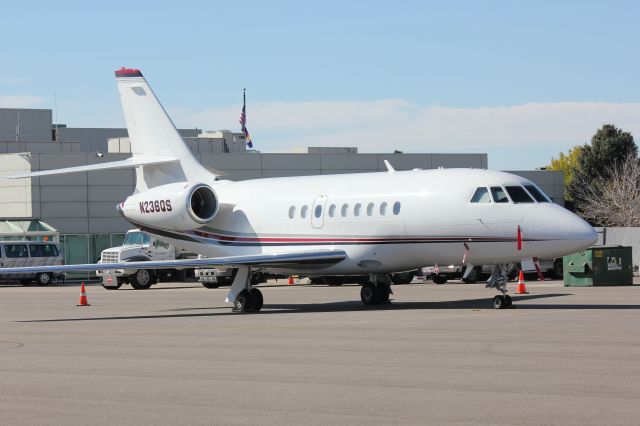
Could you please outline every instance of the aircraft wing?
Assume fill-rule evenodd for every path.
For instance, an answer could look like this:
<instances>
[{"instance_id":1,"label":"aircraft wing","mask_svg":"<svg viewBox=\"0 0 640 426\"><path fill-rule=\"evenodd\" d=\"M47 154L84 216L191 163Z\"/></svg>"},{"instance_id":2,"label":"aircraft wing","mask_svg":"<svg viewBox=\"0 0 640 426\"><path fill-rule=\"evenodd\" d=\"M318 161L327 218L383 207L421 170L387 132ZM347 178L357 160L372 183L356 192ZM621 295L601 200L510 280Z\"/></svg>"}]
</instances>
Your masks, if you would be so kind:
<instances>
[{"instance_id":1,"label":"aircraft wing","mask_svg":"<svg viewBox=\"0 0 640 426\"><path fill-rule=\"evenodd\" d=\"M50 175L63 174L92 171L114 169L131 168L142 165L167 163L177 161L179 159L175 157L149 156L134 156L124 160L87 165L56 169L0 176L0 178L6 178L13 179L34 177Z\"/></svg>"},{"instance_id":2,"label":"aircraft wing","mask_svg":"<svg viewBox=\"0 0 640 426\"><path fill-rule=\"evenodd\" d=\"M347 257L345 252L341 250L320 250L294 253L283 253L248 255L200 259L189 259L111 263L82 264L0 268L0 274L76 271L85 271L127 269L150 269L204 267L216 267L220 266L231 267L245 266L271 268L291 268L302 267L306 269L315 267L322 268L339 262Z\"/></svg>"}]
</instances>

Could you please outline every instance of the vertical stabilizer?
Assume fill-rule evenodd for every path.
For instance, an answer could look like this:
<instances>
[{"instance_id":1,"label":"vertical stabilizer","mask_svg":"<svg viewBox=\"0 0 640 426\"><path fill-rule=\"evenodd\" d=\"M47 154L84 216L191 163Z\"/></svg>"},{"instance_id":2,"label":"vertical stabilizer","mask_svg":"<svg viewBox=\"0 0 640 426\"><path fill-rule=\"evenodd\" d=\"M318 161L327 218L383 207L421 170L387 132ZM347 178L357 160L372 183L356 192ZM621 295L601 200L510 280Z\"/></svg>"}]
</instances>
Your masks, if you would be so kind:
<instances>
[{"instance_id":1,"label":"vertical stabilizer","mask_svg":"<svg viewBox=\"0 0 640 426\"><path fill-rule=\"evenodd\" d=\"M140 190L178 181L202 181L210 177L210 173L198 162L184 142L168 115L139 70L122 68L115 72L117 84L127 127L133 156L160 156L175 157L180 160L174 163L154 165L144 165L137 169L137 182L136 187Z\"/></svg>"}]
</instances>

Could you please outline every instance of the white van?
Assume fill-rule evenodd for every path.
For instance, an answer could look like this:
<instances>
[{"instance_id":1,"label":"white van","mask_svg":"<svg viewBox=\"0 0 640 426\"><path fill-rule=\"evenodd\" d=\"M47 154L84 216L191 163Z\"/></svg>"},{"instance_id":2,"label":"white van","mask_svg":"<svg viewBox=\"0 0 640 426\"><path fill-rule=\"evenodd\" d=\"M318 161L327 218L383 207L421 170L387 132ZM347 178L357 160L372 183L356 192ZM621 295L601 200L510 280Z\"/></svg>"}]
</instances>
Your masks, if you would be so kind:
<instances>
[{"instance_id":1,"label":"white van","mask_svg":"<svg viewBox=\"0 0 640 426\"><path fill-rule=\"evenodd\" d=\"M60 265L64 264L63 254L61 252L58 243L46 241L0 241L0 267L20 267L54 265ZM0 280L5 281L18 281L24 285L34 282L40 285L48 285L54 280L64 280L64 273L52 273L31 273L9 274L0 274Z\"/></svg>"}]
</instances>

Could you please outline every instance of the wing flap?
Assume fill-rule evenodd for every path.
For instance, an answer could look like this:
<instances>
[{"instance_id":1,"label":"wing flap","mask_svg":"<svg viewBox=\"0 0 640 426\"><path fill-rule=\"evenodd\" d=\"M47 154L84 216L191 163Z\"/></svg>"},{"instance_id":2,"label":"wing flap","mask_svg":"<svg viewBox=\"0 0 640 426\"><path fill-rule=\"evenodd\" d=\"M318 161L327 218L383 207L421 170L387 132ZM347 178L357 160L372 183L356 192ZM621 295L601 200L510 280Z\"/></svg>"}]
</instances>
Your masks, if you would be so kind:
<instances>
[{"instance_id":1,"label":"wing flap","mask_svg":"<svg viewBox=\"0 0 640 426\"><path fill-rule=\"evenodd\" d=\"M345 252L341 250L324 250L320 251L313 251L293 253L282 253L236 256L201 259L183 259L166 261L148 261L113 263L82 264L74 265L59 265L24 267L0 268L0 274L76 271L89 271L123 269L147 269L176 268L232 266L230 267L247 266L273 268L291 268L300 267L311 268L315 267L322 268L339 262L347 257Z\"/></svg>"}]
</instances>

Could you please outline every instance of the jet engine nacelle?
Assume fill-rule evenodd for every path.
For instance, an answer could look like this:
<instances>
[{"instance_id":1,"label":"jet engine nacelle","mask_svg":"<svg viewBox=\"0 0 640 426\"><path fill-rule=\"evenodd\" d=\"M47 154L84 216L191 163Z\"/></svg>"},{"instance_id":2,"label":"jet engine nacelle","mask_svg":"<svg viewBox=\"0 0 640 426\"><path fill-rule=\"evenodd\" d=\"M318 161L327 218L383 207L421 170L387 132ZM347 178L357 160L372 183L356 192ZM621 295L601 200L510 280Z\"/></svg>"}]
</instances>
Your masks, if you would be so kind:
<instances>
[{"instance_id":1,"label":"jet engine nacelle","mask_svg":"<svg viewBox=\"0 0 640 426\"><path fill-rule=\"evenodd\" d=\"M184 182L164 185L132 195L117 207L126 219L136 224L142 224L161 229L183 231L200 228L212 220L217 214L219 203L215 191L208 185L201 183L193 183Z\"/></svg>"}]
</instances>

